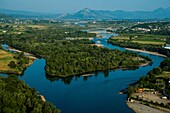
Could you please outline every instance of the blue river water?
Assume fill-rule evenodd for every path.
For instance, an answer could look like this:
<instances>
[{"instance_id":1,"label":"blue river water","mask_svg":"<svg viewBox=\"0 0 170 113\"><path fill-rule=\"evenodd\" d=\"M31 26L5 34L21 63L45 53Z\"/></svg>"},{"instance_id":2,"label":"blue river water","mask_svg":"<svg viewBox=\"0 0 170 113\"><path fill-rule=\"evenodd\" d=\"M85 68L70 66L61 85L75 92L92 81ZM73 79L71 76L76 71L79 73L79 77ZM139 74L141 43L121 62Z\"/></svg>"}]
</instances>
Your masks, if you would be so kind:
<instances>
[{"instance_id":1,"label":"blue river water","mask_svg":"<svg viewBox=\"0 0 170 113\"><path fill-rule=\"evenodd\" d=\"M154 64L143 67L139 67L138 69L134 70L110 70L106 72L98 71L100 72L95 72L93 76L86 77L80 76L76 76L63 79L59 78L51 79L46 76L44 68L46 63L45 59L41 59L35 60L33 64L26 69L23 75L18 78L21 79L25 81L30 87L34 88L43 95L46 99L48 101L52 102L57 108L61 109L62 113L134 113L131 109L127 107L126 102L127 95L122 95L118 94L119 91L125 88L130 84L135 82L142 76L146 75L152 68L157 67L158 67L160 63L164 58L158 56L142 53L138 53L140 54L148 56L152 59L153 63ZM107 39L112 35L115 35L113 34L100 34L104 36L104 38L97 38L93 39L94 42L103 44L105 48L106 47L112 49L118 49L124 51L125 49L117 46L113 46L113 45L107 43Z\"/></svg>"}]
</instances>

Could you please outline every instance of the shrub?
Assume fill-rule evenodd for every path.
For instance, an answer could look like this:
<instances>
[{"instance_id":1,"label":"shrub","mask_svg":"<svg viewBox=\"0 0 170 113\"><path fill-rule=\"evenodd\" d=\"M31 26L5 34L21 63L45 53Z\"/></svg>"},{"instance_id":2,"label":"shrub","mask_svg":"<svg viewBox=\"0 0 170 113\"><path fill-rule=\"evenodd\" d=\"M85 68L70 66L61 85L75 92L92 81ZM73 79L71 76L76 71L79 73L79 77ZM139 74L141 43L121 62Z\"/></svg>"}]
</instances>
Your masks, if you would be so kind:
<instances>
[{"instance_id":1,"label":"shrub","mask_svg":"<svg viewBox=\"0 0 170 113\"><path fill-rule=\"evenodd\" d=\"M16 65L14 61L9 61L11 62L7 65L11 68L16 68L17 65Z\"/></svg>"}]
</instances>

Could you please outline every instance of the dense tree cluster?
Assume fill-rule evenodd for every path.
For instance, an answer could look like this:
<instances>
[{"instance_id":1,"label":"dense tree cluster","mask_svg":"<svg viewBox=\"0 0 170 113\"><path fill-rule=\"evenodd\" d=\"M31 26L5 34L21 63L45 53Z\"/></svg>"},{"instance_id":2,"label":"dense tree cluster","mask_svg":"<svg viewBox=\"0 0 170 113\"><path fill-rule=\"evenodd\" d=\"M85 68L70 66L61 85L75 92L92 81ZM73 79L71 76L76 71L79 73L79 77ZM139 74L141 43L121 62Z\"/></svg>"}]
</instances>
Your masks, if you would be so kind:
<instances>
[{"instance_id":1,"label":"dense tree cluster","mask_svg":"<svg viewBox=\"0 0 170 113\"><path fill-rule=\"evenodd\" d=\"M126 67L138 65L142 63L146 63L146 61L145 59L141 60L137 60L141 57L139 55L132 53L125 51L127 52L122 52L118 50L114 50L112 51L108 49L104 48L100 48L95 46L91 46L79 44L75 44L70 42L68 43L66 43L65 46L60 47L63 49L53 52L54 53L50 55L45 59L47 59L47 63L46 68L47 74L57 76L64 76L82 74L88 72L100 70L106 70L112 68Z\"/></svg>"},{"instance_id":2,"label":"dense tree cluster","mask_svg":"<svg viewBox=\"0 0 170 113\"><path fill-rule=\"evenodd\" d=\"M16 68L17 65L16 64L14 61L9 61L11 62L7 65L11 68Z\"/></svg>"},{"instance_id":3,"label":"dense tree cluster","mask_svg":"<svg viewBox=\"0 0 170 113\"><path fill-rule=\"evenodd\" d=\"M165 59L162 63L161 61L160 67L165 71L170 71L170 58Z\"/></svg>"},{"instance_id":4,"label":"dense tree cluster","mask_svg":"<svg viewBox=\"0 0 170 113\"><path fill-rule=\"evenodd\" d=\"M60 110L57 109L50 103L42 101L40 97L35 90L36 89L30 88L29 87L29 86L25 84L22 80L18 80L17 76L15 75L9 75L8 77L4 77L0 76L0 112L3 113L60 113Z\"/></svg>"}]
</instances>

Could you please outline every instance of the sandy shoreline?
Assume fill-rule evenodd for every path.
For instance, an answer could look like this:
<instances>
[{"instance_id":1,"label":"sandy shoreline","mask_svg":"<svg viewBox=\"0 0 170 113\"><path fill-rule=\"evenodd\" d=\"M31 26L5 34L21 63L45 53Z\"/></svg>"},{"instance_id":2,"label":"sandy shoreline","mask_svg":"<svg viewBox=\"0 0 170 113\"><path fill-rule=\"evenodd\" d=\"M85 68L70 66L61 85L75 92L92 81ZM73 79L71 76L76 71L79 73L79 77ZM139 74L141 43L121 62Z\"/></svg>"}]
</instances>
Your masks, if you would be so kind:
<instances>
[{"instance_id":1,"label":"sandy shoreline","mask_svg":"<svg viewBox=\"0 0 170 113\"><path fill-rule=\"evenodd\" d=\"M103 47L105 45L101 44L90 44L90 46L92 46Z\"/></svg>"},{"instance_id":2,"label":"sandy shoreline","mask_svg":"<svg viewBox=\"0 0 170 113\"><path fill-rule=\"evenodd\" d=\"M82 76L86 77L87 76L93 76L95 74L83 74Z\"/></svg>"},{"instance_id":3,"label":"sandy shoreline","mask_svg":"<svg viewBox=\"0 0 170 113\"><path fill-rule=\"evenodd\" d=\"M24 55L31 59L35 60L39 58L36 58L33 54L25 52L24 53ZM7 50L9 50L20 53L21 52L22 52L24 51L18 50L14 48L9 47L9 49Z\"/></svg>"},{"instance_id":4,"label":"sandy shoreline","mask_svg":"<svg viewBox=\"0 0 170 113\"><path fill-rule=\"evenodd\" d=\"M101 44L94 44L98 47L103 47L105 45Z\"/></svg>"},{"instance_id":5,"label":"sandy shoreline","mask_svg":"<svg viewBox=\"0 0 170 113\"><path fill-rule=\"evenodd\" d=\"M168 57L165 55L161 54L157 52L153 52L144 50L136 49L128 48L124 48L127 50L133 51L146 53L159 56L164 57Z\"/></svg>"},{"instance_id":6,"label":"sandy shoreline","mask_svg":"<svg viewBox=\"0 0 170 113\"><path fill-rule=\"evenodd\" d=\"M42 95L40 95L41 100L45 102L46 102L46 100L44 96Z\"/></svg>"}]
</instances>

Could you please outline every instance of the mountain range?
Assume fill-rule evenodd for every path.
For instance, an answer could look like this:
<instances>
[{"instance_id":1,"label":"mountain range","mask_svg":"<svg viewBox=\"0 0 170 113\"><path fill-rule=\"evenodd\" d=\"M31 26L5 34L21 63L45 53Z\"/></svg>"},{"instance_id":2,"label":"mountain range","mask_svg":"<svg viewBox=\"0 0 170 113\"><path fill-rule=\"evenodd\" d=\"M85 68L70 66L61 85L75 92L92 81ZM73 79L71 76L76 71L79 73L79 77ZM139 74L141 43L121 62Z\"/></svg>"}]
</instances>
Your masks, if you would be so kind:
<instances>
[{"instance_id":1,"label":"mountain range","mask_svg":"<svg viewBox=\"0 0 170 113\"><path fill-rule=\"evenodd\" d=\"M0 14L4 14L11 17L18 18L42 18L40 19L49 18L57 18L55 17L59 16L59 14L55 14L43 13L32 12L24 11L19 11L4 9L0 9Z\"/></svg>"},{"instance_id":2,"label":"mountain range","mask_svg":"<svg viewBox=\"0 0 170 113\"><path fill-rule=\"evenodd\" d=\"M60 17L62 19L81 19L79 20L86 19L107 19L105 20L110 19L159 19L170 18L170 8L165 8L167 9L160 8L153 11L128 11L118 10L114 11L104 10L93 10L86 8L76 13L72 14L68 14Z\"/></svg>"},{"instance_id":3,"label":"mountain range","mask_svg":"<svg viewBox=\"0 0 170 113\"><path fill-rule=\"evenodd\" d=\"M54 19L69 20L106 20L123 19L161 19L170 18L170 7L168 8L159 8L155 10L151 11L128 11L118 10L114 11L106 10L92 10L88 8L85 8L75 13L69 14L54 14L42 13L38 13L22 11L17 11L2 9L0 9L0 13L3 14L5 14L13 17L28 18L50 18Z\"/></svg>"}]
</instances>

